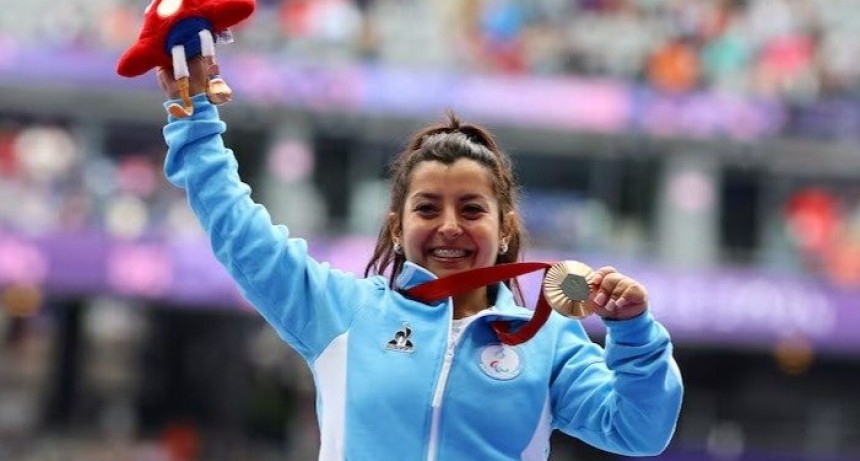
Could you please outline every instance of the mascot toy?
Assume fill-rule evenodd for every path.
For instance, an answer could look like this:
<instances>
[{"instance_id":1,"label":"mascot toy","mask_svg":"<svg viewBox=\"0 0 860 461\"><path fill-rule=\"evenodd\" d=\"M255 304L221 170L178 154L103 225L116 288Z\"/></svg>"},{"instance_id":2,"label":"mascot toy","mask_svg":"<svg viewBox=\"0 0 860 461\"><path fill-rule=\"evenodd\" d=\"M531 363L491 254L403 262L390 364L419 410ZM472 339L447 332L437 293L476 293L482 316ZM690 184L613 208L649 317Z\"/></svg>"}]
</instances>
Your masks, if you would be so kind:
<instances>
[{"instance_id":1,"label":"mascot toy","mask_svg":"<svg viewBox=\"0 0 860 461\"><path fill-rule=\"evenodd\" d=\"M208 82L206 92L209 100L215 104L227 103L232 97L232 92L221 76L215 58L215 42L229 41L230 27L248 18L255 10L255 0L152 0L146 9L142 29L136 42L120 58L117 64L117 74L126 77L137 77L156 67L172 68L179 88L182 105L172 103L167 111L176 118L183 118L194 114L189 92L189 69L187 60L202 55L207 67Z\"/></svg>"}]
</instances>

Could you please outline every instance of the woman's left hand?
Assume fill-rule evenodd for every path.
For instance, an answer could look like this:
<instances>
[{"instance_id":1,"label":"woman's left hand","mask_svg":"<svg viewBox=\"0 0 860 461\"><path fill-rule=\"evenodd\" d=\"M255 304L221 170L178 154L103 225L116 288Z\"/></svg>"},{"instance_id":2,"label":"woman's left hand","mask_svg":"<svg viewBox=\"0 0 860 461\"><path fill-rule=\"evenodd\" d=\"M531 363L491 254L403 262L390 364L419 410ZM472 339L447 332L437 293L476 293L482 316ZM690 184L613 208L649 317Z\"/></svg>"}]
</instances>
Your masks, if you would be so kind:
<instances>
[{"instance_id":1,"label":"woman's left hand","mask_svg":"<svg viewBox=\"0 0 860 461\"><path fill-rule=\"evenodd\" d=\"M593 287L589 300L590 306L596 314L604 318L618 320L631 318L639 315L647 309L648 297L645 287L633 279L617 271L614 267L606 266L597 269L589 280L589 284Z\"/></svg>"}]
</instances>

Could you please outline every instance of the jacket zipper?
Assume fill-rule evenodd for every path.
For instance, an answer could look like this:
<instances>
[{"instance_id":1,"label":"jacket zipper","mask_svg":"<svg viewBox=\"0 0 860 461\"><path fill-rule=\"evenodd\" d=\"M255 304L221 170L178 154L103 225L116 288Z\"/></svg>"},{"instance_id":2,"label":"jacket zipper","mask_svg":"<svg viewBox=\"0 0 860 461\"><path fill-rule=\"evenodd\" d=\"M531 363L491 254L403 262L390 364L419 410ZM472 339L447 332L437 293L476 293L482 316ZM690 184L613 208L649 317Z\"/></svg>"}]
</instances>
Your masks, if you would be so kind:
<instances>
[{"instance_id":1,"label":"jacket zipper","mask_svg":"<svg viewBox=\"0 0 860 461\"><path fill-rule=\"evenodd\" d=\"M441 414L441 405L448 378L455 354L455 349L465 334L467 329L475 320L488 314L486 311L471 318L468 322L463 325L460 333L454 342L450 341L451 331L452 326L449 320L448 343L444 357L442 366L431 404L432 413L427 456L427 461L436 461L438 448L439 427Z\"/></svg>"}]
</instances>

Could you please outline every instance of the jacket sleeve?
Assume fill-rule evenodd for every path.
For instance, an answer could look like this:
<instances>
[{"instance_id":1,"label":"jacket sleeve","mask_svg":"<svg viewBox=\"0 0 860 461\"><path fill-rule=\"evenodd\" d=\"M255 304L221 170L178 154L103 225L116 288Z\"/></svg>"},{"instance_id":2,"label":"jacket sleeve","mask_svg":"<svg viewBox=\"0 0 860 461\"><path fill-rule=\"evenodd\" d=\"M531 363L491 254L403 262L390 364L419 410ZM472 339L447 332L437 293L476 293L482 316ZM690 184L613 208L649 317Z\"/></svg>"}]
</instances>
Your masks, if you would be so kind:
<instances>
[{"instance_id":1,"label":"jacket sleeve","mask_svg":"<svg viewBox=\"0 0 860 461\"><path fill-rule=\"evenodd\" d=\"M168 180L177 187L185 189L190 206L209 237L214 254L236 282L241 292L284 339L308 360L312 360L337 336L345 331L359 310L364 307L375 288L371 279L358 279L351 275L330 268L327 263L320 263L309 257L306 240L290 237L288 227L272 225L270 216L263 206L252 201L250 187L239 180L237 161L231 150L225 148L221 135L226 131L226 124L220 120L216 107L209 103L204 93L193 97L194 115L183 119L170 118L163 130L168 149L164 167Z\"/></svg>"},{"instance_id":2,"label":"jacket sleeve","mask_svg":"<svg viewBox=\"0 0 860 461\"><path fill-rule=\"evenodd\" d=\"M555 427L600 449L628 456L653 456L664 451L674 433L683 397L683 386L680 373L672 355L672 345L666 329L655 320L649 310L633 319L617 321L605 320L608 329L605 350L590 341L579 322L569 321L562 332L554 366L550 391L553 408L553 422Z\"/></svg>"}]
</instances>

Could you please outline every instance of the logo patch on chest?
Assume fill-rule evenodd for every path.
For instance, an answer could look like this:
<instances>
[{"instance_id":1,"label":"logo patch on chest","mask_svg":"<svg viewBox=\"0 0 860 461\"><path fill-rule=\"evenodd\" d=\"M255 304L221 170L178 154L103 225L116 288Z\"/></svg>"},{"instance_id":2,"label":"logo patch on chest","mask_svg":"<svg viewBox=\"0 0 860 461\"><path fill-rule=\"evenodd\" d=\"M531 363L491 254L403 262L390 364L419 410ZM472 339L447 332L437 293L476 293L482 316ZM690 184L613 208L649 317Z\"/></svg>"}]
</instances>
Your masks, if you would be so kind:
<instances>
[{"instance_id":1,"label":"logo patch on chest","mask_svg":"<svg viewBox=\"0 0 860 461\"><path fill-rule=\"evenodd\" d=\"M412 330L410 324L407 322L403 322L402 328L396 331L392 339L386 343L385 348L388 350L407 353L412 353L414 350L414 346L411 339Z\"/></svg>"},{"instance_id":2,"label":"logo patch on chest","mask_svg":"<svg viewBox=\"0 0 860 461\"><path fill-rule=\"evenodd\" d=\"M501 380L509 380L517 377L522 372L522 361L520 356L514 347L509 346L502 344L486 346L481 352L480 361L481 359L480 367L484 373L494 379Z\"/></svg>"}]
</instances>

